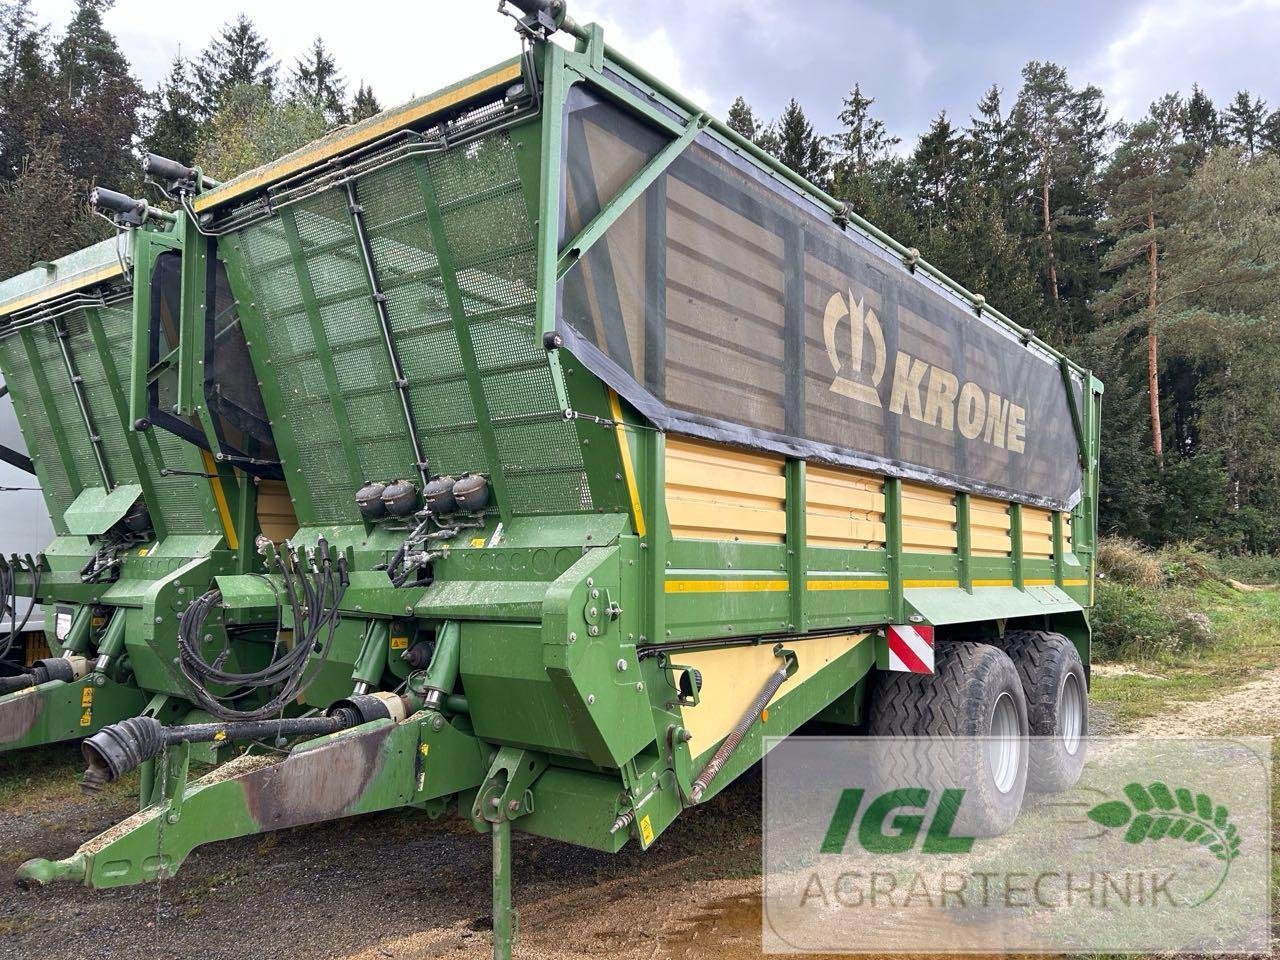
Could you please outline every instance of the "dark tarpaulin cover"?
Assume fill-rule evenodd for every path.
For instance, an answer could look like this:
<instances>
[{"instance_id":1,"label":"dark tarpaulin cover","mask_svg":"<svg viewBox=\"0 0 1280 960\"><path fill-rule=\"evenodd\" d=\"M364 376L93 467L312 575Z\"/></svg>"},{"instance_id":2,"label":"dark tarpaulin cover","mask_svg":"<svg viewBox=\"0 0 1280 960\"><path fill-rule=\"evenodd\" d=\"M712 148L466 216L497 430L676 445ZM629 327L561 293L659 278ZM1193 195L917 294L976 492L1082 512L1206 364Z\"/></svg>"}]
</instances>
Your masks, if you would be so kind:
<instances>
[{"instance_id":1,"label":"dark tarpaulin cover","mask_svg":"<svg viewBox=\"0 0 1280 960\"><path fill-rule=\"evenodd\" d=\"M666 429L1057 509L1071 509L1080 498L1082 471L1066 386L1057 360L960 301L858 233L838 227L825 211L703 134L564 276L558 300L560 332L574 355L662 429ZM669 139L578 85L570 94L566 117L561 249ZM1082 410L1083 383L1072 374L1072 393Z\"/></svg>"}]
</instances>

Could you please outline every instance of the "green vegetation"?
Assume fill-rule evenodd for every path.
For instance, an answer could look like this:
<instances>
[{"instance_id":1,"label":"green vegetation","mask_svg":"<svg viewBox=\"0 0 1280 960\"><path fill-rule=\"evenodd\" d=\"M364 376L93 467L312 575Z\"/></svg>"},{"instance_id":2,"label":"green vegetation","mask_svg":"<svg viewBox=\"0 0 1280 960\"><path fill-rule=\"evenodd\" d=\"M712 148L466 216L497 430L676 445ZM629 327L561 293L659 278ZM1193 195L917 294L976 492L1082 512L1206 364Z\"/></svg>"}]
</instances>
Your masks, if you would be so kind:
<instances>
[{"instance_id":1,"label":"green vegetation","mask_svg":"<svg viewBox=\"0 0 1280 960\"><path fill-rule=\"evenodd\" d=\"M1100 573L1093 616L1095 674L1093 696L1124 721L1163 712L1183 701L1203 700L1255 677L1260 671L1280 666L1280 591L1245 583L1240 578L1247 572L1252 580L1275 572L1274 558L1221 558L1190 545L1176 545L1153 551L1134 541L1110 539L1101 543L1098 559Z\"/></svg>"}]
</instances>

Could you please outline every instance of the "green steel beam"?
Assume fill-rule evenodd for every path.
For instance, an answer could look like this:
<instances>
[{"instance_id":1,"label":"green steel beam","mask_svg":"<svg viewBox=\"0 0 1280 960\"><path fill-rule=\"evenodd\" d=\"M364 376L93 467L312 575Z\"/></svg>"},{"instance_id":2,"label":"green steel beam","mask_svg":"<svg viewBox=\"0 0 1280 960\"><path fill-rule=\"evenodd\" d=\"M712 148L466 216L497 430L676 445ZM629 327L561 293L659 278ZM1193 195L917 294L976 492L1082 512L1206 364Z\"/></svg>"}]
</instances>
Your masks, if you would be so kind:
<instances>
[{"instance_id":1,"label":"green steel beam","mask_svg":"<svg viewBox=\"0 0 1280 960\"><path fill-rule=\"evenodd\" d=\"M1012 552L1012 573L1013 585L1020 590L1025 589L1024 556L1023 529L1023 512L1021 503L1011 503L1009 507L1010 521L1010 532Z\"/></svg>"},{"instance_id":2,"label":"green steel beam","mask_svg":"<svg viewBox=\"0 0 1280 960\"><path fill-rule=\"evenodd\" d=\"M542 96L542 131L540 177L541 212L535 223L537 232L538 294L536 307L537 334L540 338L555 331L557 315L557 276L559 253L558 247L561 215L562 162L564 107L570 82L564 69L565 50L553 43L540 44L543 89ZM556 369L558 388L563 397L563 372Z\"/></svg>"},{"instance_id":3,"label":"green steel beam","mask_svg":"<svg viewBox=\"0 0 1280 960\"><path fill-rule=\"evenodd\" d=\"M960 587L968 592L973 593L971 507L970 494L966 492L956 492L956 521L958 566Z\"/></svg>"},{"instance_id":4,"label":"green steel beam","mask_svg":"<svg viewBox=\"0 0 1280 960\"><path fill-rule=\"evenodd\" d=\"M1060 357L1058 362L1066 394L1067 402L1077 443L1081 466L1085 465L1089 457L1089 450L1080 410L1076 401L1071 367L1065 357Z\"/></svg>"},{"instance_id":5,"label":"green steel beam","mask_svg":"<svg viewBox=\"0 0 1280 960\"><path fill-rule=\"evenodd\" d=\"M884 482L886 545L886 565L893 622L902 623L905 619L905 603L903 569L902 488L902 481L895 477L886 477Z\"/></svg>"},{"instance_id":6,"label":"green steel beam","mask_svg":"<svg viewBox=\"0 0 1280 960\"><path fill-rule=\"evenodd\" d=\"M177 383L178 405L177 416L190 416L203 406L203 373L206 329L208 321L207 300L207 277L212 253L211 240L198 233L190 217L182 217L180 226L183 242L181 264L180 308Z\"/></svg>"},{"instance_id":7,"label":"green steel beam","mask_svg":"<svg viewBox=\"0 0 1280 960\"><path fill-rule=\"evenodd\" d=\"M562 277L646 191L694 141L707 124L708 118L699 113L689 121L678 138L669 143L638 171L631 178L614 197L609 200L566 246L558 258L557 278Z\"/></svg>"},{"instance_id":8,"label":"green steel beam","mask_svg":"<svg viewBox=\"0 0 1280 960\"><path fill-rule=\"evenodd\" d=\"M786 545L787 553L786 562L789 590L790 610L788 628L793 631L803 632L808 629L807 594L808 557L807 532L806 461L788 457L785 467Z\"/></svg>"}]
</instances>

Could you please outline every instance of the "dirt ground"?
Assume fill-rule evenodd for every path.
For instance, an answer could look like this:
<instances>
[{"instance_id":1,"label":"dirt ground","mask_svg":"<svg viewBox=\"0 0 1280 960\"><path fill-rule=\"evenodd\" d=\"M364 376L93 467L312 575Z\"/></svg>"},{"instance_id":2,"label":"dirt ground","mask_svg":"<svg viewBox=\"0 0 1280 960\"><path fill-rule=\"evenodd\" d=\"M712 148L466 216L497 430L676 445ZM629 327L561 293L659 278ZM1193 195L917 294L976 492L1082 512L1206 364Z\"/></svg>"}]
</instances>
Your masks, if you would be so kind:
<instances>
[{"instance_id":1,"label":"dirt ground","mask_svg":"<svg viewBox=\"0 0 1280 960\"><path fill-rule=\"evenodd\" d=\"M0 886L0 957L78 960L84 958L362 960L488 957L489 841L456 818L432 822L418 813L396 812L215 845L197 851L174 880L141 888L95 892L72 886L30 891ZM514 855L516 903L522 914L518 958L608 957L612 960L742 960L760 955L760 781L757 773L740 779L704 808L681 817L647 855L631 848L616 857L516 834ZM82 841L131 813L127 797L109 799L75 798L52 809L4 814L0 820L0 878L32 854L66 856ZM1134 732L1168 735L1216 733L1280 734L1280 670L1218 697L1141 724ZM73 777L78 766L75 748L59 748L56 757ZM1095 727L1121 733L1100 714Z\"/></svg>"}]
</instances>

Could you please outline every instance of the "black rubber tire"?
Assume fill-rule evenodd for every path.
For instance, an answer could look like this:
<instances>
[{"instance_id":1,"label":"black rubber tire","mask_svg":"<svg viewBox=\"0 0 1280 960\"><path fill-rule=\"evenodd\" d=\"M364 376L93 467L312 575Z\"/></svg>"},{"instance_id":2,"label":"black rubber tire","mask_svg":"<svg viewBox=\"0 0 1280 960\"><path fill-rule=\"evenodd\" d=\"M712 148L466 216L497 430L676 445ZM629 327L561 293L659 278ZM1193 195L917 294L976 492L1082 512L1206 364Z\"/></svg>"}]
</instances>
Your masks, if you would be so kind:
<instances>
[{"instance_id":1,"label":"black rubber tire","mask_svg":"<svg viewBox=\"0 0 1280 960\"><path fill-rule=\"evenodd\" d=\"M1003 650L983 643L940 641L935 651L935 671L932 675L885 671L878 674L867 732L880 737L960 738L956 748L943 751L916 747L915 757L928 756L932 770L919 771L909 757L896 758L895 782L902 780L904 770L921 778L922 785L964 786L966 793L955 827L972 836L1001 835L1018 817L1026 787L1028 767L1026 740L1028 717L1024 690L1015 666ZM1003 792L998 788L986 743L992 732L992 720L997 700L1006 693L1013 703L1022 740L1016 775L1011 786Z\"/></svg>"},{"instance_id":2,"label":"black rubber tire","mask_svg":"<svg viewBox=\"0 0 1280 960\"><path fill-rule=\"evenodd\" d=\"M1088 714L1087 682L1083 664L1074 644L1062 634L1044 631L1012 631L1005 634L1003 646L1018 670L1027 700L1029 727L1032 738L1028 785L1034 792L1049 793L1063 791L1075 785L1081 776L1087 752ZM1067 685L1073 681L1080 696L1082 713L1075 752L1070 752L1064 735L1062 706Z\"/></svg>"}]
</instances>

